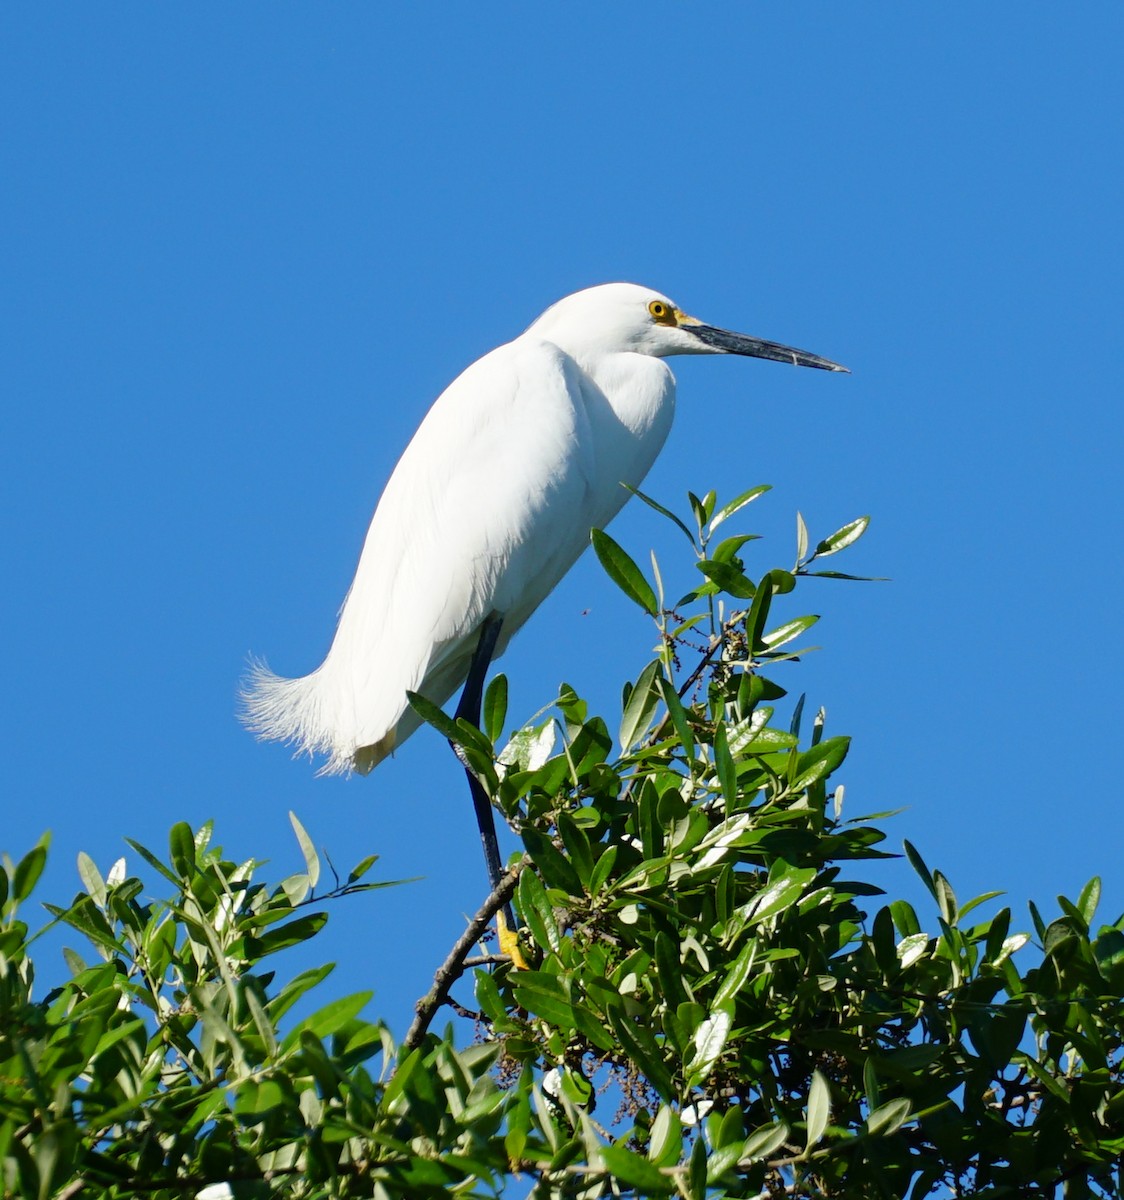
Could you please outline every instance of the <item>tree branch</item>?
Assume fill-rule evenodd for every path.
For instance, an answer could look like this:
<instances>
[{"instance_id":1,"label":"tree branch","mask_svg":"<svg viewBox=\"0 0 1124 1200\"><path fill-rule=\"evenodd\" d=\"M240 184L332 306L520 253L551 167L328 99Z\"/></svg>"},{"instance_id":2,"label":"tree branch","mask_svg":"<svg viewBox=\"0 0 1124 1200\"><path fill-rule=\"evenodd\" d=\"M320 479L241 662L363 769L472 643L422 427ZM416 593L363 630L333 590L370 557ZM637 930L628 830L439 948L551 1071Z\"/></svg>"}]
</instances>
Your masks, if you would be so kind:
<instances>
[{"instance_id":1,"label":"tree branch","mask_svg":"<svg viewBox=\"0 0 1124 1200\"><path fill-rule=\"evenodd\" d=\"M401 1050L406 1053L420 1045L437 1011L447 1000L452 986L467 968L468 955L483 933L494 915L509 901L515 890L519 875L528 862L524 859L507 871L454 946L435 975L432 989L415 1004L415 1017L402 1043ZM488 955L488 959L493 962L510 961L508 956Z\"/></svg>"}]
</instances>

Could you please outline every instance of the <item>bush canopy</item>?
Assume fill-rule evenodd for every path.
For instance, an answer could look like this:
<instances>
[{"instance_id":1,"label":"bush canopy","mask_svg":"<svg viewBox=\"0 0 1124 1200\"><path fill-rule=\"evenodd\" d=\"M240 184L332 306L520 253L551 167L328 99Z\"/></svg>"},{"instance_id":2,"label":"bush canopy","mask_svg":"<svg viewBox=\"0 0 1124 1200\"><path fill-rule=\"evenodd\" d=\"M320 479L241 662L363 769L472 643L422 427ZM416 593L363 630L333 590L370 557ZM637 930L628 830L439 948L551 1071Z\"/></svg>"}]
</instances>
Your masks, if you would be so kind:
<instances>
[{"instance_id":1,"label":"bush canopy","mask_svg":"<svg viewBox=\"0 0 1124 1200\"><path fill-rule=\"evenodd\" d=\"M566 685L548 715L506 737L506 679L491 681L479 730L415 699L422 716L459 745L522 848L411 1014L384 1014L398 1029L413 1021L400 1045L369 1011L370 994L333 995L329 965L286 976L283 950L314 941L336 903L377 905L372 856L328 882L312 837L292 818L306 869L275 884L261 879L258 863L227 859L208 827L174 826L163 856L137 844L105 875L81 854L82 891L68 904L43 906L79 940L45 976L67 978L40 996L33 966L32 898L47 855L47 838L0 874L0 1147L5 1195L33 1197L381 1197L732 1197L1121 1196L1124 1147L1124 918L1098 924L1098 878L1047 918L1031 903L1026 921L989 893L961 901L947 876L904 847L928 895L922 912L863 880L863 862L885 856L884 814L849 816L838 777L850 743L783 688L817 618L793 606L809 577L854 578L824 566L866 531L863 517L814 544L800 519L792 565L750 572L753 535L730 533L765 489L759 486L725 504L691 495L683 517L642 496L683 532L699 582L683 598L665 596L657 561L645 572L607 533L593 532L594 549L610 578L656 622L656 655L623 690L620 713L607 721ZM521 925L525 970L493 951L484 934L490 916L510 897Z\"/></svg>"}]
</instances>

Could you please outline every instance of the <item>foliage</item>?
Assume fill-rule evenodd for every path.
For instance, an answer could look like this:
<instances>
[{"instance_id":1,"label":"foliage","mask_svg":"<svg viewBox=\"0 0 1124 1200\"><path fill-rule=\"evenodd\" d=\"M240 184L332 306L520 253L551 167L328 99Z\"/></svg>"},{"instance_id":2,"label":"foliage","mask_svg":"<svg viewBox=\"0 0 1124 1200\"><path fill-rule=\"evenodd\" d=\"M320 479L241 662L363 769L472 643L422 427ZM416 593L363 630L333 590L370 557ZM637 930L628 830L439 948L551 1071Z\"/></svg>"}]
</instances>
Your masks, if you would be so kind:
<instances>
[{"instance_id":1,"label":"foliage","mask_svg":"<svg viewBox=\"0 0 1124 1200\"><path fill-rule=\"evenodd\" d=\"M371 858L317 896L321 867L312 839L293 818L307 869L272 887L259 881L257 863L228 861L205 829L173 828L166 860L132 843L166 897L155 900L121 862L105 878L85 855L78 863L85 890L51 916L84 937L92 962L66 951L67 981L38 998L25 911L47 856L45 840L0 874L0 1150L5 1195L378 1197L679 1195L693 1200L724 1196L1120 1196L1124 1144L1124 920L1096 926L1097 879L1047 924L1032 904L1030 932L1014 930L1010 908L980 916L993 894L959 902L947 878L906 848L932 902L923 914L861 880L861 862L883 855L882 815L845 820L842 788L832 782L849 748L798 700L781 720L773 666L796 657L815 616L773 615L808 575L829 575L821 563L862 536L865 517L812 546L801 520L794 566L747 574L748 535L728 536L728 523L765 489L756 488L724 506L691 496L689 520L665 512L690 542L700 582L669 604L654 558L652 579L605 533L593 538L608 575L658 623L657 655L625 690L615 731L566 686L551 717L503 742L507 690L501 676L489 687L482 731L443 719L524 845L510 877L530 970L458 947L402 1046L364 1012L369 995L330 996L328 965L285 980L272 970L273 954L316 937L333 902L370 888ZM461 974L475 985L454 1007L476 1023L433 1032L428 1024Z\"/></svg>"}]
</instances>

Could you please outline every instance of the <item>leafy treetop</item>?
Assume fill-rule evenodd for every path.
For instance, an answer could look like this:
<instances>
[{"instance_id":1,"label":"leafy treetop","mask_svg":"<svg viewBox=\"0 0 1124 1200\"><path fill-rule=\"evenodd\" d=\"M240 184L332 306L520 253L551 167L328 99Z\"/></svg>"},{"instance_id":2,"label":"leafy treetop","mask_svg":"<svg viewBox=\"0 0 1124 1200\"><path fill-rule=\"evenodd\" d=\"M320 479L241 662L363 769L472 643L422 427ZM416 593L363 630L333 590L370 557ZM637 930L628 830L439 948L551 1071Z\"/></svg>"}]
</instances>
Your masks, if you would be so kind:
<instances>
[{"instance_id":1,"label":"leafy treetop","mask_svg":"<svg viewBox=\"0 0 1124 1200\"><path fill-rule=\"evenodd\" d=\"M316 937L332 904L386 884L366 882L373 856L324 888L320 853L294 816L306 869L273 886L260 881L256 862L228 860L205 828L173 827L166 858L130 842L162 895L118 863L105 878L86 855L78 860L84 890L50 916L83 937L84 951L66 950L67 980L40 997L34 985L33 934L23 917L46 859L47 839L0 873L0 1157L6 1196L474 1197L495 1195L745 1197L1120 1196L1124 1129L1124 919L1097 925L1098 879L1047 923L1031 904L1031 930L1016 930L1010 908L982 916L994 893L959 902L947 877L905 846L932 902L924 913L861 880L861 863L883 855L882 815L849 818L836 776L849 746L773 679L777 664L798 660L816 616L773 614L810 575L852 578L821 565L864 533L865 517L813 545L800 519L793 566L749 573L750 534L730 535L728 524L766 489L757 487L725 505L692 495L683 518L648 500L686 535L699 582L675 602L608 534L594 533L594 547L609 576L657 622L657 654L626 687L614 729L565 685L550 716L505 738L506 684L501 675L489 687L480 731L417 700L423 715L460 746L522 844L508 874L439 970L401 1044L367 1011L369 992L311 1003L326 992L330 965L279 978L273 955ZM522 924L527 971L479 945L488 917L512 895ZM446 1009L465 1018L448 1026L432 1028Z\"/></svg>"}]
</instances>

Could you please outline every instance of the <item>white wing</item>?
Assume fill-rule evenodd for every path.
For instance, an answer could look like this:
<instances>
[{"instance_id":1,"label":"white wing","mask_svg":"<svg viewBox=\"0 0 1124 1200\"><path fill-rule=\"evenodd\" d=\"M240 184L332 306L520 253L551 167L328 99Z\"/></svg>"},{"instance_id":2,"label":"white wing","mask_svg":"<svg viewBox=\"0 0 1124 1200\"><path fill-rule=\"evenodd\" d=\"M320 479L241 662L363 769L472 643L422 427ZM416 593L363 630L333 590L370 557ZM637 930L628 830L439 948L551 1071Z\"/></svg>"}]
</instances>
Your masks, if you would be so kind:
<instances>
[{"instance_id":1,"label":"white wing","mask_svg":"<svg viewBox=\"0 0 1124 1200\"><path fill-rule=\"evenodd\" d=\"M404 694L413 689L442 704L465 677L481 623L493 611L505 616L499 651L564 574L588 542L591 514L605 505L595 497L596 464L587 406L588 380L556 346L524 337L501 347L473 364L438 398L399 461L377 506L329 654L319 669L303 679L284 680L258 667L244 695L248 722L263 735L297 742L302 750L328 752L327 771L368 770L418 726Z\"/></svg>"}]
</instances>

